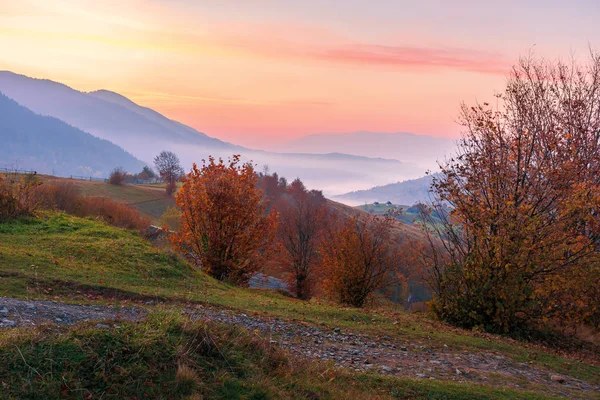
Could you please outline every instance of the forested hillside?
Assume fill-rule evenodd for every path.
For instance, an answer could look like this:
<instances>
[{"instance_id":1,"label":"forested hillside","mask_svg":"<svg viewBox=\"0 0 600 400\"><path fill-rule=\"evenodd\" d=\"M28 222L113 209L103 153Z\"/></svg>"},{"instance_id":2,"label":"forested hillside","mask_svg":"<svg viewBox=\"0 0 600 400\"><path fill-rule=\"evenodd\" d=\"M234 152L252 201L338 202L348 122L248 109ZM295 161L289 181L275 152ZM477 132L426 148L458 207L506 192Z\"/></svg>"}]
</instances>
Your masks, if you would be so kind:
<instances>
[{"instance_id":1,"label":"forested hillside","mask_svg":"<svg viewBox=\"0 0 600 400\"><path fill-rule=\"evenodd\" d=\"M133 172L141 170L145 164L118 146L106 140L100 139L55 118L38 115L9 98L0 93L0 139L3 143L0 147L0 167L10 168L17 167L60 176L68 176L75 175L95 177L107 177L113 168L119 166L128 171Z\"/></svg>"}]
</instances>

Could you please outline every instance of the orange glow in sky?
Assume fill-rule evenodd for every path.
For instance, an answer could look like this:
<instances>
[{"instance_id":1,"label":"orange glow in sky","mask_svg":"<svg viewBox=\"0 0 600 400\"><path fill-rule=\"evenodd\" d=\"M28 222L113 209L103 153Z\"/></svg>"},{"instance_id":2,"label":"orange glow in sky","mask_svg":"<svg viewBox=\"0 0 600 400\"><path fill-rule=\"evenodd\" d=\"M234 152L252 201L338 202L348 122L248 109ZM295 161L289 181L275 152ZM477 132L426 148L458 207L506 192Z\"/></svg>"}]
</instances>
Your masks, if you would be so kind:
<instances>
[{"instance_id":1,"label":"orange glow in sky","mask_svg":"<svg viewBox=\"0 0 600 400\"><path fill-rule=\"evenodd\" d=\"M562 9L558 1L531 1L547 8L546 20L531 22L535 8L512 0L493 6L464 0L442 5L437 1L338 1L246 0L242 1L140 0L111 1L65 0L0 1L0 68L35 77L52 79L83 91L110 89L214 137L239 144L260 147L309 134L359 131L406 132L452 137L460 133L455 118L461 102L486 101L503 88L511 64L530 50L552 57L584 54L588 42L594 44L598 11L592 1L581 1L581 6ZM554 29L559 22L565 30Z\"/></svg>"}]
</instances>

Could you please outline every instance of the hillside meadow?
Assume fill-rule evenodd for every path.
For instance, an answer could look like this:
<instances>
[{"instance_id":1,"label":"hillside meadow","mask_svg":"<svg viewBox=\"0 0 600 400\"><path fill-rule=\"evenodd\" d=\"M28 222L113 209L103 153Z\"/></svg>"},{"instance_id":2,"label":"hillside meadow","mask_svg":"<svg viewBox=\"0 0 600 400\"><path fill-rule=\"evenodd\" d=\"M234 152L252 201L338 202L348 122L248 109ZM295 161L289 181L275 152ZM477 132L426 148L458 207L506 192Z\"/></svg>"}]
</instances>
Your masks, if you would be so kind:
<instances>
[{"instance_id":1,"label":"hillside meadow","mask_svg":"<svg viewBox=\"0 0 600 400\"><path fill-rule=\"evenodd\" d=\"M553 398L542 382L518 381L519 390L505 388L517 384L513 377L488 375L485 381L434 381L339 370L326 363L312 363L310 368L294 357L273 347L250 332L207 322L193 323L180 315L181 308L198 306L290 322L298 321L327 330L339 329L388 339L399 344L409 342L422 345L424 358L430 350L493 354L556 374L564 374L594 385L600 385L597 348L581 348L575 341L568 351L491 335L452 328L425 315L399 312L385 305L362 309L344 308L321 300L301 301L273 292L231 286L208 277L171 252L159 249L135 232L112 227L91 218L79 218L60 213L42 212L37 216L0 224L0 296L28 299L48 299L66 303L112 305L132 305L148 309L150 316L144 321L124 323L117 331L103 332L94 323L84 323L71 328L40 327L33 330L17 328L0 332L0 346L10 361L3 382L13 389L19 385L31 395L47 392L48 398L58 398L63 387L56 382L60 373L72 380L69 386L72 399L105 392L107 382L117 382L117 394L134 394L145 381L154 383L143 391L151 398L160 398L167 393L158 389L177 380L178 368L183 368L179 348L193 345L196 331L213 337L214 346L222 351L208 351L192 363L191 381L176 387L170 392L174 398L184 398L197 392L209 398L339 398L350 394L360 398L486 399L507 398ZM110 361L121 368L105 371L104 384L93 377L96 365ZM144 360L142 371L125 361L132 351ZM598 395L565 389L562 396L577 398ZM48 358L69 361L60 368L42 362ZM13 398L19 391L3 391L4 398ZM133 381L133 374L143 374L144 379ZM206 373L212 373L216 380L206 379ZM273 366L268 357L279 359ZM197 381L203 382L201 390L195 386ZM256 347L266 353L256 355ZM560 347L570 347L564 341Z\"/></svg>"},{"instance_id":2,"label":"hillside meadow","mask_svg":"<svg viewBox=\"0 0 600 400\"><path fill-rule=\"evenodd\" d=\"M85 180L55 177L48 175L38 175L40 181L46 184L52 184L58 182L68 182L74 185L82 196L97 197L105 197L119 202L124 203L137 209L143 214L156 222L168 207L173 207L175 204L174 197L165 195L165 184L135 184L109 185L102 181Z\"/></svg>"}]
</instances>

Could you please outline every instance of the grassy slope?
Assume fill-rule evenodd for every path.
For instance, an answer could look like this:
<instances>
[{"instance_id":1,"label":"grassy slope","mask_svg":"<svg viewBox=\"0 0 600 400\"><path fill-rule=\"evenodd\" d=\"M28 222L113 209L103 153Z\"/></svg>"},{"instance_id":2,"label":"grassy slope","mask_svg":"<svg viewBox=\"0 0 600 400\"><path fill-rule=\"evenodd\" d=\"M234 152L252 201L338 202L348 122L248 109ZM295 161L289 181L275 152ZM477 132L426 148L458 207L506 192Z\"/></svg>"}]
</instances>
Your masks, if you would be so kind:
<instances>
[{"instance_id":1,"label":"grassy slope","mask_svg":"<svg viewBox=\"0 0 600 400\"><path fill-rule=\"evenodd\" d=\"M174 206L175 202L173 197L166 195L164 185L160 184L154 185L132 185L126 184L121 186L111 185L104 182L79 180L64 178L59 178L42 175L41 180L47 182L59 180L66 180L75 184L82 195L87 196L107 197L117 201L132 205L155 221L160 217L169 206Z\"/></svg>"},{"instance_id":2,"label":"grassy slope","mask_svg":"<svg viewBox=\"0 0 600 400\"><path fill-rule=\"evenodd\" d=\"M1 399L56 399L63 398L86 399L98 398L131 399L148 398L273 399L286 398L290 399L391 398L418 399L523 399L548 398L529 393L437 382L424 382L379 376L372 374L351 374L332 369L324 364L297 360L249 332L215 324L193 323L174 313L158 312L150 315L146 321L136 324L126 323L100 329L93 323L81 324L77 327L57 329L46 327L31 331L17 330L0 333L0 350L4 362L0 363Z\"/></svg>"},{"instance_id":3,"label":"grassy slope","mask_svg":"<svg viewBox=\"0 0 600 400\"><path fill-rule=\"evenodd\" d=\"M416 222L422 222L422 219L418 210L414 207L402 205L395 205L389 206L385 204L380 204L376 205L371 204L356 206L355 208L372 214L379 215L384 215L389 212L397 210L398 208L402 210L400 214L395 218L399 221L410 226L414 226ZM432 215L434 222L440 223L442 221Z\"/></svg>"},{"instance_id":4,"label":"grassy slope","mask_svg":"<svg viewBox=\"0 0 600 400\"><path fill-rule=\"evenodd\" d=\"M61 214L47 213L40 218L0 224L0 295L35 298L60 298L67 301L91 301L100 296L102 301L121 300L146 300L154 298L204 303L228 307L247 312L274 315L284 319L298 319L331 327L340 327L376 335L387 335L399 341L408 340L421 342L434 349L447 345L454 349L481 350L503 354L519 361L539 364L559 373L564 373L592 382L600 383L600 368L584 363L577 363L542 349L497 337L485 336L480 337L461 330L450 329L442 324L413 314L397 313L387 309L360 310L339 308L325 303L297 301L274 293L232 287L218 282L195 270L175 256L159 250L133 232L110 227L89 219L81 219ZM449 385L447 390L471 392L474 385ZM492 393L494 389L476 387L480 391ZM424 384L406 380L419 387L425 388ZM392 378L378 378L386 382ZM444 385L435 390L444 391Z\"/></svg>"},{"instance_id":5,"label":"grassy slope","mask_svg":"<svg viewBox=\"0 0 600 400\"><path fill-rule=\"evenodd\" d=\"M405 243L415 241L419 242L423 241L425 237L422 231L410 224L403 223L396 220L392 228L392 234L393 240L397 243ZM329 207L343 215L351 217L360 215L368 213L359 207L352 207L330 200L328 200ZM385 214L385 212L381 212L380 214ZM383 207L388 207L384 205Z\"/></svg>"}]
</instances>

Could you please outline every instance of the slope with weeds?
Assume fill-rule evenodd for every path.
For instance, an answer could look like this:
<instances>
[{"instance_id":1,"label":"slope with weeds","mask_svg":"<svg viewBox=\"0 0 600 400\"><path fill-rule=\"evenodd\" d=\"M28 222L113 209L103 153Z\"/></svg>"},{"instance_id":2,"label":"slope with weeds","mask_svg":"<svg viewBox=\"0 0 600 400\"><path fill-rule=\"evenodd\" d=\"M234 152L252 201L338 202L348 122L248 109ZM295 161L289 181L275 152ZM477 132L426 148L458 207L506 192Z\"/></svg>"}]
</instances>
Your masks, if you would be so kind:
<instances>
[{"instance_id":1,"label":"slope with weeds","mask_svg":"<svg viewBox=\"0 0 600 400\"><path fill-rule=\"evenodd\" d=\"M84 219L58 213L45 213L38 217L0 223L0 296L27 298L44 298L74 303L143 303L164 302L163 308L171 309L182 302L186 307L207 306L229 310L234 315L246 314L268 321L278 318L284 321L305 324L330 332L337 327L343 332L369 335L377 343L383 338L400 346L407 342L420 352L413 357L421 355L426 359L430 353L449 353L469 352L483 359L492 353L495 359L505 358L512 363L522 363L528 367L547 371L546 380L553 374L561 374L598 386L600 382L600 368L594 365L598 360L598 353L593 349L574 351L558 351L539 345L525 343L493 335L485 335L453 328L419 315L398 312L386 307L377 307L363 310L344 308L314 300L307 302L286 297L274 292L252 290L230 286L214 280L190 266L174 254L160 250L134 232L112 227L91 218ZM503 386L503 379L489 380L488 385ZM468 390L470 384L464 383L457 386ZM536 390L534 384L527 386Z\"/></svg>"},{"instance_id":2,"label":"slope with weeds","mask_svg":"<svg viewBox=\"0 0 600 400\"><path fill-rule=\"evenodd\" d=\"M465 386L450 383L424 382L365 374L350 374L321 363L309 363L292 357L251 332L216 324L190 321L176 314L159 312L150 315L145 321L137 323L115 323L108 321L100 325L89 323L66 329L47 326L32 331L12 330L0 332L0 399L98 399L168 399L336 399L343 398L380 399L538 399L551 398L531 393L489 388L478 385Z\"/></svg>"}]
</instances>

